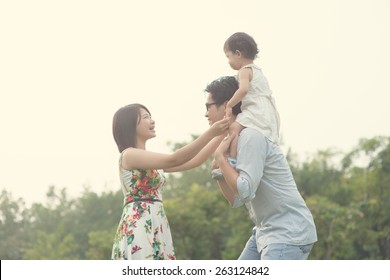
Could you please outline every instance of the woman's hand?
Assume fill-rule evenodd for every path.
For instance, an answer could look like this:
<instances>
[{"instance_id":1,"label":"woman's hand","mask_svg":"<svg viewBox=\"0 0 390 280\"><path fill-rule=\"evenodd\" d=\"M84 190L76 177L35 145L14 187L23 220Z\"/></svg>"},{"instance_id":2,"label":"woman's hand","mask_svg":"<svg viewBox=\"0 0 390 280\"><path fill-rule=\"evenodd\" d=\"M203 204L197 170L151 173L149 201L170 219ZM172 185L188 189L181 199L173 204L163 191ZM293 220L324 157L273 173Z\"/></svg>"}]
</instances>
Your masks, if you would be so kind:
<instances>
[{"instance_id":1,"label":"woman's hand","mask_svg":"<svg viewBox=\"0 0 390 280\"><path fill-rule=\"evenodd\" d=\"M225 118L223 119L218 121L213 124L209 129L214 136L216 136L220 135L225 132L229 129L229 122L230 118Z\"/></svg>"}]
</instances>

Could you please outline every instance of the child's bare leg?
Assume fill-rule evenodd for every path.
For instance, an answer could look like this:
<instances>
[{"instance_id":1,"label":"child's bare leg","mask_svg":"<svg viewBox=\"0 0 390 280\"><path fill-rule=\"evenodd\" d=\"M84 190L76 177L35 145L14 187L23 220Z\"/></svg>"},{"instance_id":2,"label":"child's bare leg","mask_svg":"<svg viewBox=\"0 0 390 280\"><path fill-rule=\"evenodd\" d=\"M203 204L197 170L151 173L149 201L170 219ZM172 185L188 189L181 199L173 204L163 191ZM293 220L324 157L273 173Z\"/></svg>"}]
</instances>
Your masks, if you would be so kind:
<instances>
[{"instance_id":1,"label":"child's bare leg","mask_svg":"<svg viewBox=\"0 0 390 280\"><path fill-rule=\"evenodd\" d=\"M229 133L230 137L233 137L229 148L229 156L234 159L237 158L238 139L239 135L239 134L245 127L238 123L239 122L234 122L230 125L229 129Z\"/></svg>"}]
</instances>

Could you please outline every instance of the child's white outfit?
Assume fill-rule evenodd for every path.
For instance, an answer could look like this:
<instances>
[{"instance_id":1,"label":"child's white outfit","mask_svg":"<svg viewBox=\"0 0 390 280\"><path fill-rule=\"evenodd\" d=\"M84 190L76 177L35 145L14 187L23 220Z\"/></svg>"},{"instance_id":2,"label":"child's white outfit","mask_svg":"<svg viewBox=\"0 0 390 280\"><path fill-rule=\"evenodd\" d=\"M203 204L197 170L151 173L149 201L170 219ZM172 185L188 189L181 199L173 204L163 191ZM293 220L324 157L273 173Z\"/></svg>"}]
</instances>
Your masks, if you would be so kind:
<instances>
[{"instance_id":1,"label":"child's white outfit","mask_svg":"<svg viewBox=\"0 0 390 280\"><path fill-rule=\"evenodd\" d=\"M275 102L270 89L267 78L263 74L261 68L254 64L249 64L242 67L243 68L251 68L253 75L248 91L244 98L241 101L241 110L242 112L237 115L236 121L243 126L255 129L259 131L272 142L279 145L279 139L280 119L279 114L276 108ZM212 178L218 180L223 178L223 174L219 168L212 170ZM236 167L236 159L228 157L228 160L231 166Z\"/></svg>"},{"instance_id":2,"label":"child's white outfit","mask_svg":"<svg viewBox=\"0 0 390 280\"><path fill-rule=\"evenodd\" d=\"M251 68L253 75L248 92L242 100L241 109L242 113L238 114L236 121L245 127L253 128L259 131L271 141L277 144L279 143L279 139L280 119L279 114L276 108L275 102L270 89L267 78L263 74L261 68L254 64L250 64L240 68Z\"/></svg>"}]
</instances>

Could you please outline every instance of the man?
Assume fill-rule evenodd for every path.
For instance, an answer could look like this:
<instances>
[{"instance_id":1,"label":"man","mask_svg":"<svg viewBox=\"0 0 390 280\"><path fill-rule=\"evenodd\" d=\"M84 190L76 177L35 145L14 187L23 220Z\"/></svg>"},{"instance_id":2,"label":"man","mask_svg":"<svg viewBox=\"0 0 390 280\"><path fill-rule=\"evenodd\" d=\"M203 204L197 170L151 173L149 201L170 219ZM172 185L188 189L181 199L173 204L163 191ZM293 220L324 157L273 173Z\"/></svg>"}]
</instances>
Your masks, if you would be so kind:
<instances>
[{"instance_id":1,"label":"man","mask_svg":"<svg viewBox=\"0 0 390 280\"><path fill-rule=\"evenodd\" d=\"M248 259L266 260L285 259L307 259L317 237L316 230L312 215L298 190L288 163L279 146L270 141L260 132L251 128L244 128L239 136L236 165L234 167L228 160L228 153L231 137L226 137L220 144L215 153L214 167L219 167L223 176L217 177L218 183L223 194L231 206L235 208L245 204L254 223L253 232L239 258L243 260ZM237 83L234 77L224 77L210 83L205 90L208 94L206 106L207 110L205 115L208 119L210 124L224 117L226 104L237 88ZM237 108L233 113L232 122L238 113Z\"/></svg>"}]
</instances>

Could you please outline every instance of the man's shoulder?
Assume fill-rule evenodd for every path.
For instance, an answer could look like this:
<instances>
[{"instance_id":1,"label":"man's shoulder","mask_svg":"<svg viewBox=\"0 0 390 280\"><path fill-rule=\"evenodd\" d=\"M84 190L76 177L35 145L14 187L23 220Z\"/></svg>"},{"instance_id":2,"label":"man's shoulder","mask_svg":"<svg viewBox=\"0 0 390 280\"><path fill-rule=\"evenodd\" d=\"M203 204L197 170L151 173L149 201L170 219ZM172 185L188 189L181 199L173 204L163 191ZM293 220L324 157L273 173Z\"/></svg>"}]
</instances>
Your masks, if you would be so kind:
<instances>
[{"instance_id":1,"label":"man's shoulder","mask_svg":"<svg viewBox=\"0 0 390 280\"><path fill-rule=\"evenodd\" d=\"M259 131L253 128L247 127L241 131L239 136L242 137L252 137L261 138L265 138L265 136Z\"/></svg>"},{"instance_id":2,"label":"man's shoulder","mask_svg":"<svg viewBox=\"0 0 390 280\"><path fill-rule=\"evenodd\" d=\"M244 128L240 133L239 137L239 141L246 143L254 141L258 143L261 142L266 142L267 140L267 138L259 131L253 128L251 128L247 127L249 128Z\"/></svg>"}]
</instances>

